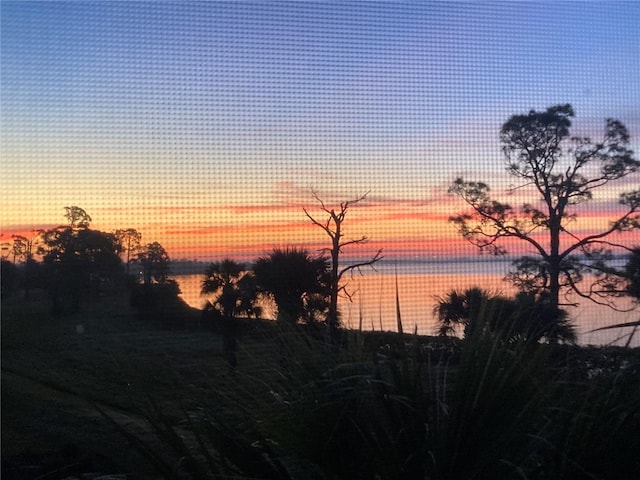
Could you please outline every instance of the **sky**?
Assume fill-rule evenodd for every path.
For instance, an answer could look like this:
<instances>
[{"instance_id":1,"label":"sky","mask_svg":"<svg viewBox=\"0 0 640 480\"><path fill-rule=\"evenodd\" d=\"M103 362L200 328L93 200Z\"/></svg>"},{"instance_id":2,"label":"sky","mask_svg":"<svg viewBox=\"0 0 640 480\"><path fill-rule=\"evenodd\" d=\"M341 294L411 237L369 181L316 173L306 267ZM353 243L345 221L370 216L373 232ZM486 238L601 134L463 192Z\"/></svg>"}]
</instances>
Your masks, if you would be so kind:
<instances>
[{"instance_id":1,"label":"sky","mask_svg":"<svg viewBox=\"0 0 640 480\"><path fill-rule=\"evenodd\" d=\"M312 190L330 205L369 193L346 217L347 236L371 238L358 255L384 248L387 256L433 256L474 254L446 220L463 206L445 192L456 176L486 181L498 192L514 182L506 176L499 141L500 126L512 115L570 102L576 111L574 132L599 138L606 118L618 118L628 127L635 152L640 150L640 3L608 1L570 2L250 2L4 1L0 2L1 98L0 229L4 236L64 223L64 206L79 205L93 217L93 227L106 231L134 227L143 233L143 243L159 241L173 258L221 259L227 256L252 259L274 247L303 245L313 250L326 245L327 237L304 216L303 207L322 218ZM615 188L606 189L583 214L583 230L603 225L619 193L640 183L637 175Z\"/></svg>"}]
</instances>

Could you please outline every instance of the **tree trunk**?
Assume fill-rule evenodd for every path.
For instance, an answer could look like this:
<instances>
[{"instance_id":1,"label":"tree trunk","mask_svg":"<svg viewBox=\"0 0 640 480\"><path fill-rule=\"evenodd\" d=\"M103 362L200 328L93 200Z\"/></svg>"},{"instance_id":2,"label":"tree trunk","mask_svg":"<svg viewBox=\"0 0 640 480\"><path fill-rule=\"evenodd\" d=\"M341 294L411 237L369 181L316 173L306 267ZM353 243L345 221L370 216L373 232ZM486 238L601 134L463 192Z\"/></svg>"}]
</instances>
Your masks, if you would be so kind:
<instances>
[{"instance_id":1,"label":"tree trunk","mask_svg":"<svg viewBox=\"0 0 640 480\"><path fill-rule=\"evenodd\" d=\"M331 289L330 296L330 301L329 310L327 318L330 331L332 335L337 332L339 327L338 310L338 298L339 282L337 276L337 269L332 269Z\"/></svg>"},{"instance_id":2,"label":"tree trunk","mask_svg":"<svg viewBox=\"0 0 640 480\"><path fill-rule=\"evenodd\" d=\"M560 284L559 282L561 258L559 254L560 244L561 222L561 217L553 211L550 214L549 228L550 238L550 253L547 259L547 261L549 272L549 300L552 306L557 309L559 305L559 300Z\"/></svg>"},{"instance_id":3,"label":"tree trunk","mask_svg":"<svg viewBox=\"0 0 640 480\"><path fill-rule=\"evenodd\" d=\"M560 260L557 255L549 258L548 262L549 278L549 284L548 291L550 304L557 309L559 306L559 298L560 286L559 282L560 270Z\"/></svg>"},{"instance_id":4,"label":"tree trunk","mask_svg":"<svg viewBox=\"0 0 640 480\"><path fill-rule=\"evenodd\" d=\"M339 266L340 234L340 224L336 222L337 230L333 238L333 247L331 251L332 262L331 265L331 277L330 300L330 304L327 319L330 335L332 340L336 339L339 326L338 309L337 302L338 304L339 278L339 274L338 270Z\"/></svg>"}]
</instances>

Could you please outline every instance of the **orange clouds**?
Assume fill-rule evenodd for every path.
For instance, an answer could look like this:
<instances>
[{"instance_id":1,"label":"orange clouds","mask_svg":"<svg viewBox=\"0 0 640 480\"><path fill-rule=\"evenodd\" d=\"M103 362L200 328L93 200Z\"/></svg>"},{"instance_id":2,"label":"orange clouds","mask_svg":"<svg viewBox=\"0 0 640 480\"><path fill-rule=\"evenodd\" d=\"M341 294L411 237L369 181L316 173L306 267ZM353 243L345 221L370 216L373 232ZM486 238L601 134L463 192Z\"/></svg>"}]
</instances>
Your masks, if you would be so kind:
<instances>
[{"instance_id":1,"label":"orange clouds","mask_svg":"<svg viewBox=\"0 0 640 480\"><path fill-rule=\"evenodd\" d=\"M236 259L251 260L274 247L289 246L301 246L313 252L329 246L329 237L306 217L303 207L321 223L328 216L307 193L307 201L299 204L285 202L269 204L221 205L198 205L148 206L132 209L118 207L90 212L94 220L93 227L105 231L133 227L143 234L143 243L158 241L166 248L172 258L191 258L208 259L228 256ZM421 200L378 197L369 197L349 209L343 226L344 240L368 236L369 244L347 249L344 256L366 256L383 247L386 258L475 255L478 251L461 238L448 220L449 216L463 210L465 205L458 199L438 190L438 196L433 192ZM606 229L612 219L622 211L617 203L612 201L594 201L581 211L578 219L568 227L579 237L589 233ZM32 228L50 228L55 225L22 225L5 228L2 239L7 242L13 233L29 236ZM637 232L611 235L612 241L629 245L640 244ZM522 242L506 241L507 250L516 254L529 253L532 248ZM292 190L295 186L287 185L279 188ZM327 208L338 207L327 202ZM539 239L544 241L543 231Z\"/></svg>"}]
</instances>

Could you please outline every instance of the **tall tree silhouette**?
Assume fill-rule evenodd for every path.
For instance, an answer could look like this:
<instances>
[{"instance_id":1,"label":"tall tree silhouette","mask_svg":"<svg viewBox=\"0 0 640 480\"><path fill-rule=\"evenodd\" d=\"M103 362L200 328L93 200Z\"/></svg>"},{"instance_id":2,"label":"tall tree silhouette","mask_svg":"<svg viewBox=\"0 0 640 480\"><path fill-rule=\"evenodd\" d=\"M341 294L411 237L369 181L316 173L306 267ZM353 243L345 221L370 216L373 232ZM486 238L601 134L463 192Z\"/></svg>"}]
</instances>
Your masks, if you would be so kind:
<instances>
[{"instance_id":1,"label":"tall tree silhouette","mask_svg":"<svg viewBox=\"0 0 640 480\"><path fill-rule=\"evenodd\" d=\"M613 306L609 296L612 292L611 284L617 280L602 267L615 248L629 250L628 246L613 241L613 234L640 229L640 189L621 194L619 212L607 227L596 233L583 233L570 227L578 215L578 206L591 201L596 191L637 171L640 165L629 148L629 133L619 120L607 119L603 138L595 142L589 138L570 136L571 118L575 117L573 108L569 104L550 107L544 113L531 110L528 114L512 116L503 126L500 133L507 172L521 182L510 190L531 193L531 200L517 208L492 198L488 184L457 178L448 191L461 197L471 209L450 218L462 236L481 250L496 255L504 255L507 251L502 239L514 239L531 248L536 255L522 257L514 263L515 269L509 277L521 289L547 296L552 305L560 305L560 291L565 289L582 297ZM598 279L586 288L581 286L585 273L594 273Z\"/></svg>"},{"instance_id":2,"label":"tall tree silhouette","mask_svg":"<svg viewBox=\"0 0 640 480\"><path fill-rule=\"evenodd\" d=\"M65 212L65 218L67 218L70 227L75 228L88 228L93 220L86 211L80 207L76 206L64 206Z\"/></svg>"},{"instance_id":3,"label":"tall tree silhouette","mask_svg":"<svg viewBox=\"0 0 640 480\"><path fill-rule=\"evenodd\" d=\"M144 249L139 252L136 257L136 261L140 264L143 270L143 284L148 285L154 282L161 283L166 283L170 269L170 257L162 245L157 242L153 242L146 245Z\"/></svg>"},{"instance_id":4,"label":"tall tree silhouette","mask_svg":"<svg viewBox=\"0 0 640 480\"><path fill-rule=\"evenodd\" d=\"M141 243L142 234L133 228L128 228L126 229L119 229L115 231L115 235L121 245L122 250L126 257L125 264L126 274L129 275L130 271L130 265L132 261L141 247Z\"/></svg>"},{"instance_id":5,"label":"tall tree silhouette","mask_svg":"<svg viewBox=\"0 0 640 480\"><path fill-rule=\"evenodd\" d=\"M10 247L10 254L13 258L13 263L17 263L21 258L25 263L32 256L33 244L33 239L29 239L25 236L16 234L11 236L12 240L12 243Z\"/></svg>"},{"instance_id":6,"label":"tall tree silhouette","mask_svg":"<svg viewBox=\"0 0 640 480\"><path fill-rule=\"evenodd\" d=\"M29 301L32 283L32 275L35 265L34 255L37 250L37 244L42 238L43 230L33 230L31 237L26 237L22 235L12 235L11 252L12 253L14 265L19 258L23 259L24 265L23 279L24 293L24 299Z\"/></svg>"},{"instance_id":7,"label":"tall tree silhouette","mask_svg":"<svg viewBox=\"0 0 640 480\"><path fill-rule=\"evenodd\" d=\"M329 254L331 261L329 287L330 299L327 321L331 331L334 335L340 325L338 306L338 297L342 291L348 296L349 294L341 280L347 273L359 270L364 267L371 267L383 258L381 248L368 260L354 263L340 267L340 256L345 247L368 244L368 237L364 236L346 239L343 226L348 210L366 199L368 192L363 195L350 200L341 202L337 208L328 207L315 191L311 192L325 218L324 220L312 216L306 208L302 209L312 223L324 231L329 237L331 241L331 246L322 250Z\"/></svg>"},{"instance_id":8,"label":"tall tree silhouette","mask_svg":"<svg viewBox=\"0 0 640 480\"><path fill-rule=\"evenodd\" d=\"M253 268L258 288L264 292L272 295L278 308L278 319L295 323L305 315L305 307L315 305L318 300L318 295L327 297L328 263L326 257L312 257L306 250L294 248L280 249L276 248L266 256L259 258L255 263Z\"/></svg>"},{"instance_id":9,"label":"tall tree silhouette","mask_svg":"<svg viewBox=\"0 0 640 480\"><path fill-rule=\"evenodd\" d=\"M67 212L66 217L69 222L69 226L62 226L42 232L42 244L39 248L39 252L43 255L43 261L47 275L49 287L53 296L53 306L54 312L59 312L62 307L62 297L69 297L71 310L77 312L82 292L92 288L97 288L103 281L116 281L121 268L121 261L119 257L120 247L115 235L95 230L89 228L90 217L80 207L64 207Z\"/></svg>"}]
</instances>

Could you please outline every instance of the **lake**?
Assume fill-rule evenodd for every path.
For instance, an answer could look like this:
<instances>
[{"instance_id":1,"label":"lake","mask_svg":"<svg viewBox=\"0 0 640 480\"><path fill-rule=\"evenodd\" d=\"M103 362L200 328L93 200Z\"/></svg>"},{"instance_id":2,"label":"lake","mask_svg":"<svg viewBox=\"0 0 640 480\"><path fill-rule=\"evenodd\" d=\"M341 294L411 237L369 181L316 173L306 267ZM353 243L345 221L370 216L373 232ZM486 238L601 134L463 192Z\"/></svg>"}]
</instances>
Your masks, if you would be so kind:
<instances>
[{"instance_id":1,"label":"lake","mask_svg":"<svg viewBox=\"0 0 640 480\"><path fill-rule=\"evenodd\" d=\"M437 297L444 295L453 288L461 290L475 286L494 292L509 295L515 294L515 288L503 279L510 266L510 261L492 258L488 259L483 258L475 261L410 261L394 262L382 260L376 267L376 271L364 270L362 276L356 275L347 278L347 287L352 295L352 302L343 297L340 302L343 323L350 328L358 328L359 318L363 318L363 328L367 330L385 330L396 331L396 303L395 296L396 270L402 322L405 332L412 332L417 328L418 334L433 335L436 328L436 321L433 312ZM624 345L626 341L624 334L630 333L631 327L588 333L593 329L614 324L638 320L640 316L639 308L631 312L617 312L607 307L599 306L583 299L578 307L568 307L568 311L577 326L579 344L605 345L609 344ZM201 309L206 299L199 295L203 275L176 275L175 279L180 285L182 298L191 306ZM266 304L264 317L275 318L274 305ZM618 299L619 307L628 308L632 306L630 298ZM640 330L634 337L632 346L640 348Z\"/></svg>"}]
</instances>

